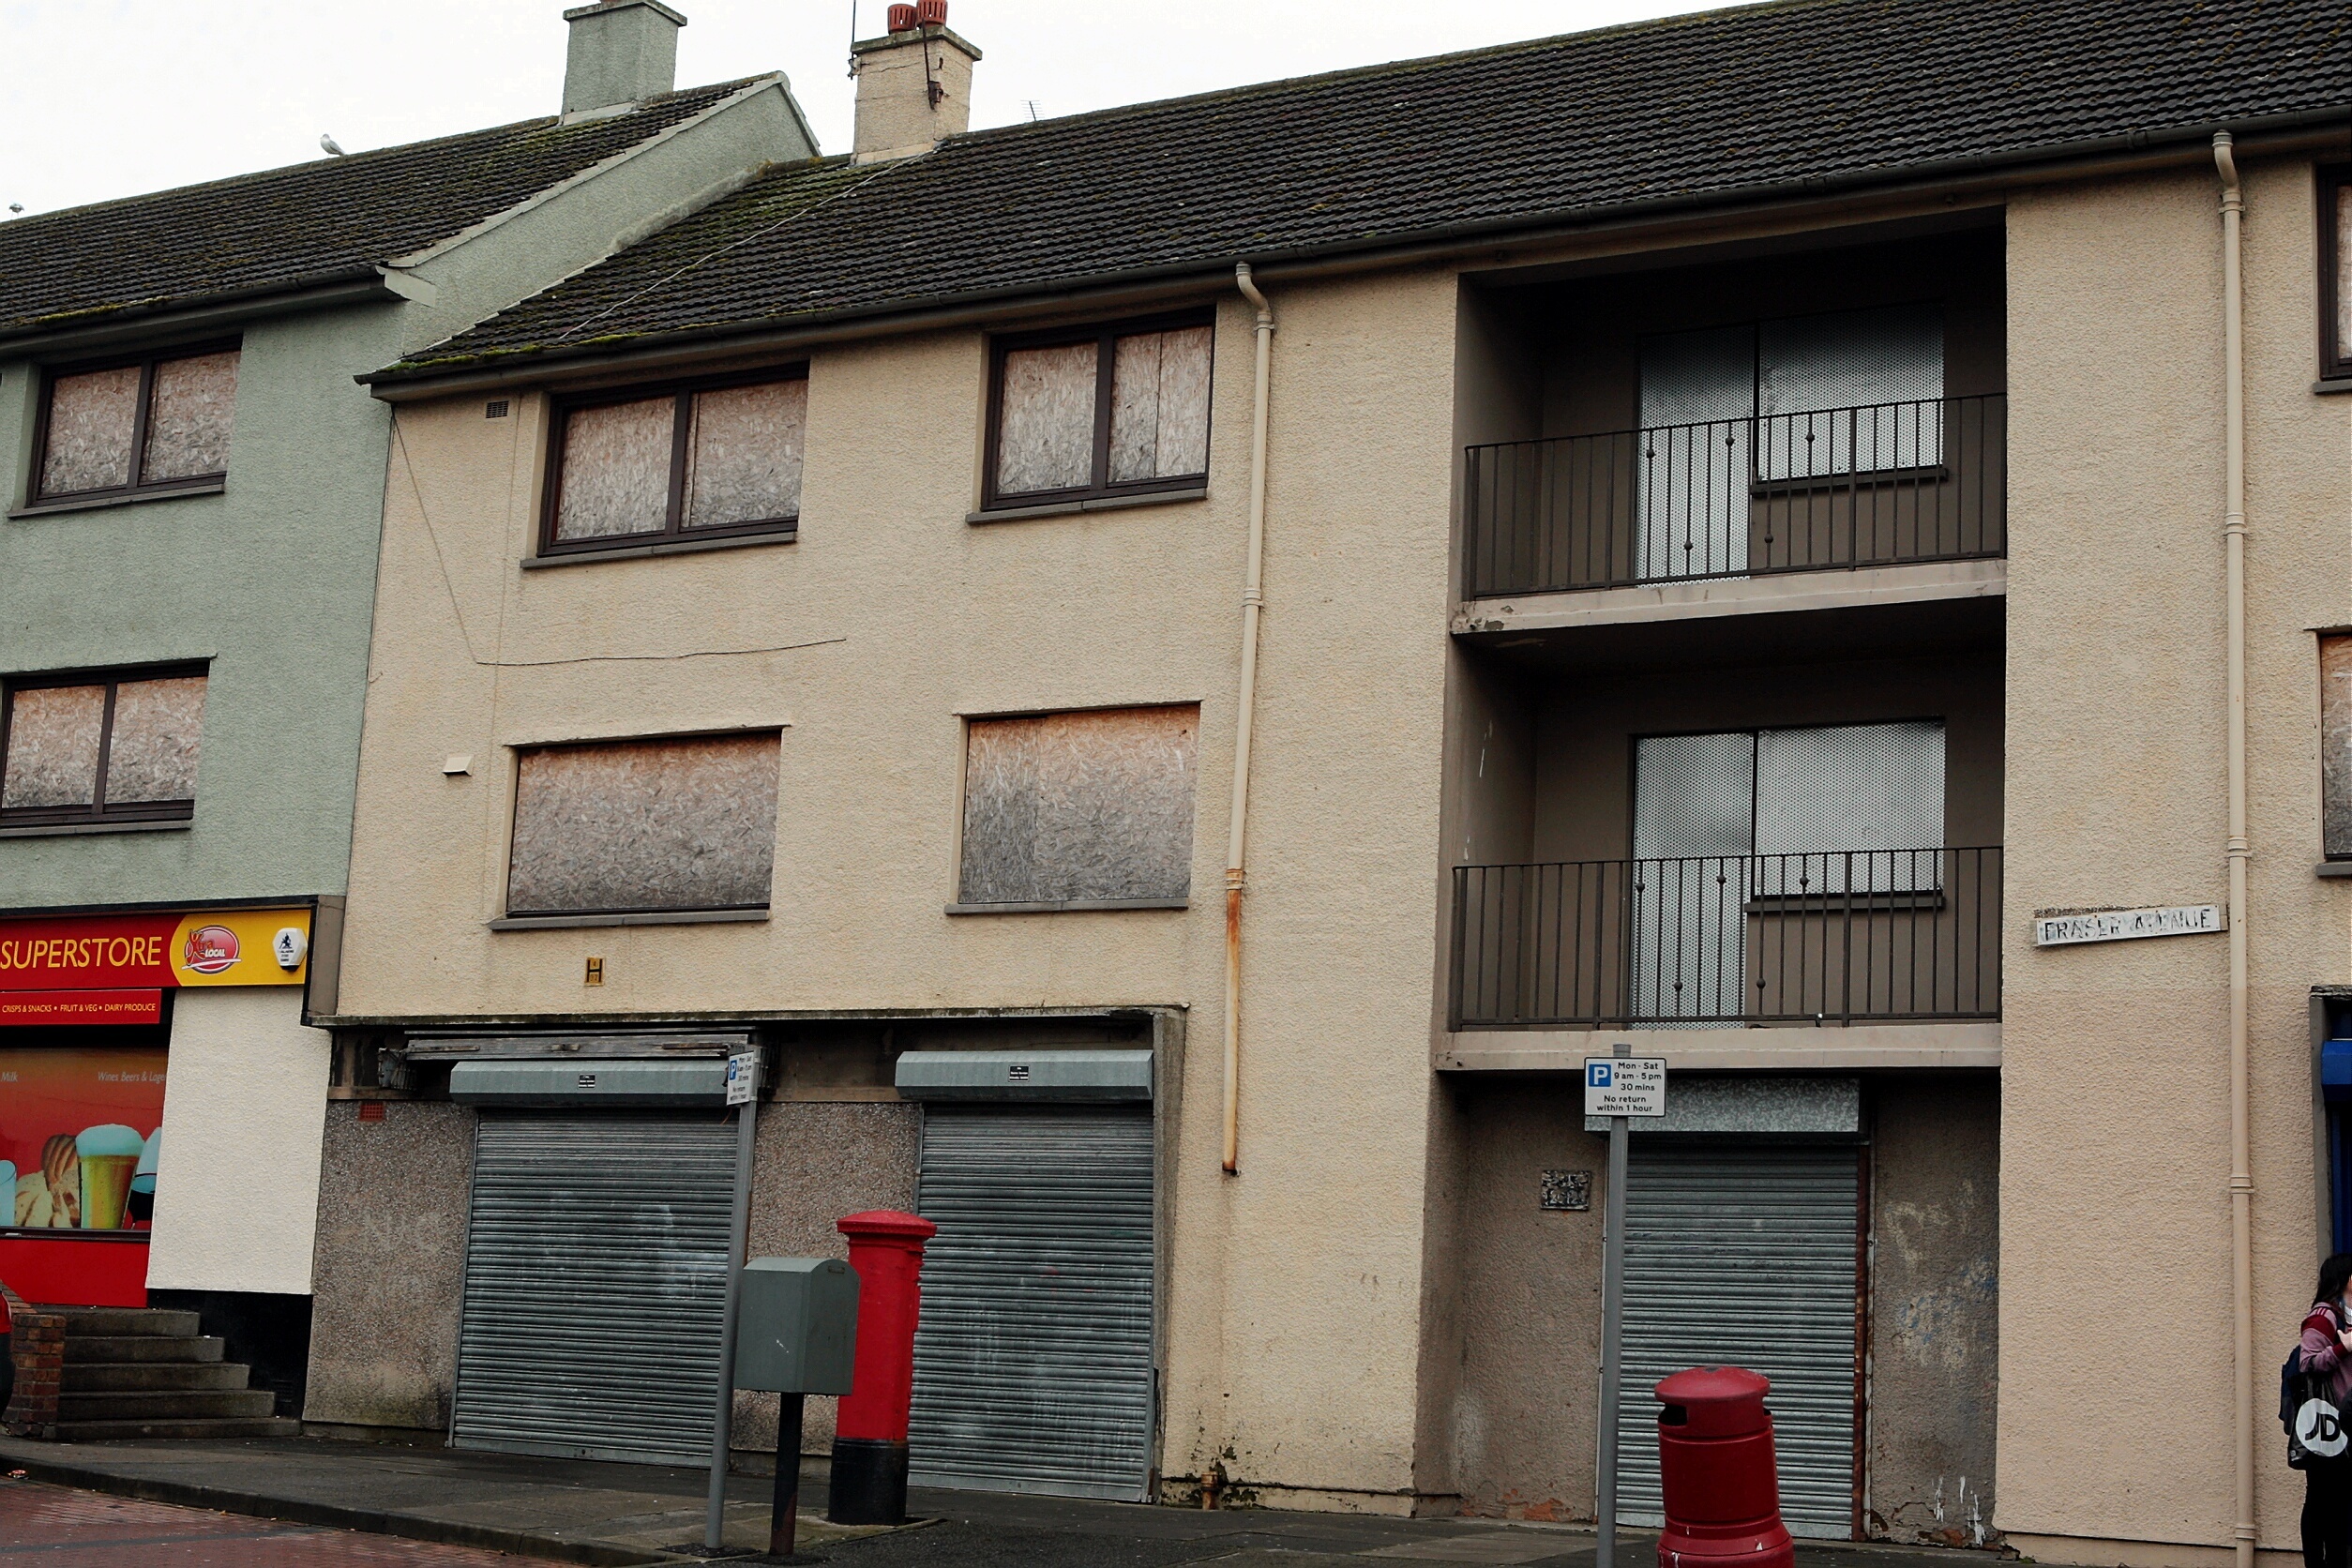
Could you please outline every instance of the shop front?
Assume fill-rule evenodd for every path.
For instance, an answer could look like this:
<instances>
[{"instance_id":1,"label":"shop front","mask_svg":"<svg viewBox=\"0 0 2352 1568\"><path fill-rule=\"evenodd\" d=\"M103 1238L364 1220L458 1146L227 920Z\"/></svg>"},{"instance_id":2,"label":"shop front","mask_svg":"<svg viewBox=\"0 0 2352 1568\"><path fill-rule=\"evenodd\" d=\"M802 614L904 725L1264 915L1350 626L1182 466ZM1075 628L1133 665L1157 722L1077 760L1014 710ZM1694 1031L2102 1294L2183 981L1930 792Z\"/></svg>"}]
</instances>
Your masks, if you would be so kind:
<instances>
[{"instance_id":1,"label":"shop front","mask_svg":"<svg viewBox=\"0 0 2352 1568\"><path fill-rule=\"evenodd\" d=\"M303 988L309 977L312 911L300 907L95 914L0 921L0 1279L28 1300L56 1304L145 1306L159 1182L167 1179L165 1123L175 1018L182 992L211 988Z\"/></svg>"}]
</instances>

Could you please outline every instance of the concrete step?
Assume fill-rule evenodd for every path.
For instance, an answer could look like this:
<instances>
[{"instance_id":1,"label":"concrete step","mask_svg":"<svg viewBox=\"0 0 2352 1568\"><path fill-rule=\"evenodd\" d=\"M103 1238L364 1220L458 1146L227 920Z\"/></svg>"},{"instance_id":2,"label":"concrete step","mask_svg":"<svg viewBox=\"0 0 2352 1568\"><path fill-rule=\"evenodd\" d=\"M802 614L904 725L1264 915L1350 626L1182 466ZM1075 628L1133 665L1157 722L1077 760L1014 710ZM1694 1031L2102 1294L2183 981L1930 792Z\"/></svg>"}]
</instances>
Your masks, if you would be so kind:
<instances>
[{"instance_id":1,"label":"concrete step","mask_svg":"<svg viewBox=\"0 0 2352 1568\"><path fill-rule=\"evenodd\" d=\"M218 1336L157 1336L141 1334L125 1336L68 1336L64 1343L64 1360L68 1363L218 1363L223 1360L225 1345Z\"/></svg>"},{"instance_id":2,"label":"concrete step","mask_svg":"<svg viewBox=\"0 0 2352 1568\"><path fill-rule=\"evenodd\" d=\"M237 1439L289 1439L300 1436L301 1422L289 1418L271 1417L255 1419L133 1420L90 1420L61 1422L56 1428L57 1440L68 1442L97 1442L143 1438L218 1440Z\"/></svg>"},{"instance_id":3,"label":"concrete step","mask_svg":"<svg viewBox=\"0 0 2352 1568\"><path fill-rule=\"evenodd\" d=\"M145 1422L265 1418L275 1413L275 1395L266 1389L205 1390L60 1393L57 1412L59 1422Z\"/></svg>"},{"instance_id":4,"label":"concrete step","mask_svg":"<svg viewBox=\"0 0 2352 1568\"><path fill-rule=\"evenodd\" d=\"M135 1335L182 1337L197 1335L201 1328L197 1312L164 1309L44 1306L43 1311L58 1313L66 1319L67 1336L131 1336Z\"/></svg>"},{"instance_id":5,"label":"concrete step","mask_svg":"<svg viewBox=\"0 0 2352 1568\"><path fill-rule=\"evenodd\" d=\"M204 1390L243 1390L249 1387L249 1369L246 1364L221 1362L166 1362L68 1363L62 1374L61 1394Z\"/></svg>"}]
</instances>

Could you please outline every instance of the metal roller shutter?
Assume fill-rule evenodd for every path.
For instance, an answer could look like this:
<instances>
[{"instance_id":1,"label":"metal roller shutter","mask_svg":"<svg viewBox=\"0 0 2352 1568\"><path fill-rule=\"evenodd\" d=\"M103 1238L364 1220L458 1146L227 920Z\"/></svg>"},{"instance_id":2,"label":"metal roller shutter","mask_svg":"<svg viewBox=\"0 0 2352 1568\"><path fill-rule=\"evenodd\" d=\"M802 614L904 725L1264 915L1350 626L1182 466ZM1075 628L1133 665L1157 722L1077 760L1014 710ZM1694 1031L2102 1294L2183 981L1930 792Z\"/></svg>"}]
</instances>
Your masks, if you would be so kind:
<instances>
[{"instance_id":1,"label":"metal roller shutter","mask_svg":"<svg viewBox=\"0 0 2352 1568\"><path fill-rule=\"evenodd\" d=\"M1621 1510L1628 1523L1662 1523L1653 1384L1672 1371L1701 1364L1738 1364L1770 1378L1783 1513L1792 1534L1841 1540L1852 1536L1857 1369L1859 1152L1853 1145L1665 1142L1636 1137L1632 1144L1626 1199L1624 1377L1620 1425Z\"/></svg>"},{"instance_id":2,"label":"metal roller shutter","mask_svg":"<svg viewBox=\"0 0 2352 1568\"><path fill-rule=\"evenodd\" d=\"M1149 1107L1018 1108L931 1106L926 1109L917 1206L939 1229L924 1261L910 1440L912 1479L931 1486L1143 1500L1152 1460L1153 1258L1153 1125Z\"/></svg>"},{"instance_id":3,"label":"metal roller shutter","mask_svg":"<svg viewBox=\"0 0 2352 1568\"><path fill-rule=\"evenodd\" d=\"M716 1385L735 1154L734 1128L717 1116L485 1114L477 1128L452 1438L453 1446L561 1456L677 1463L708 1462Z\"/></svg>"}]
</instances>

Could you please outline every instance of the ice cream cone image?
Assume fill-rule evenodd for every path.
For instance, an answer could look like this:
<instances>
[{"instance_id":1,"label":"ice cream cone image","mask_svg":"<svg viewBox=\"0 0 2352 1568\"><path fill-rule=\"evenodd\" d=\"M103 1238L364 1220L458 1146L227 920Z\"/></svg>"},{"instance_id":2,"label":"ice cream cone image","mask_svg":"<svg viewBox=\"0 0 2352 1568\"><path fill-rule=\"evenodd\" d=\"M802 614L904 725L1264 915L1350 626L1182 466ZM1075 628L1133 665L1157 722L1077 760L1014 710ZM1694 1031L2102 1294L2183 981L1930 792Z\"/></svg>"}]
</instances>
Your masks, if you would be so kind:
<instances>
[{"instance_id":1,"label":"ice cream cone image","mask_svg":"<svg viewBox=\"0 0 2352 1568\"><path fill-rule=\"evenodd\" d=\"M48 1200L48 1228L81 1228L81 1173L75 1136L57 1133L45 1141L42 1158L42 1175Z\"/></svg>"},{"instance_id":2,"label":"ice cream cone image","mask_svg":"<svg viewBox=\"0 0 2352 1568\"><path fill-rule=\"evenodd\" d=\"M131 1182L146 1140L132 1128L123 1124L103 1124L84 1129L74 1141L81 1172L82 1228L95 1229L121 1229Z\"/></svg>"}]
</instances>

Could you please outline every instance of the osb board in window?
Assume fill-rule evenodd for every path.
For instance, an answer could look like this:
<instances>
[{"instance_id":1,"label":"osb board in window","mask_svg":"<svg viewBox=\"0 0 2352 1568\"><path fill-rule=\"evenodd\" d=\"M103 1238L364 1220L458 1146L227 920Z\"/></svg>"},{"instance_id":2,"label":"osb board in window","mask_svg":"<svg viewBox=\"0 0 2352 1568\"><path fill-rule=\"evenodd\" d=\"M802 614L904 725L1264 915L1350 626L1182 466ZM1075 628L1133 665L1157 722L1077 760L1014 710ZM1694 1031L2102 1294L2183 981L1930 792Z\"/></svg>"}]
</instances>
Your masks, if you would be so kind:
<instances>
[{"instance_id":1,"label":"osb board in window","mask_svg":"<svg viewBox=\"0 0 2352 1568\"><path fill-rule=\"evenodd\" d=\"M203 675L122 683L118 687L110 744L105 794L110 805L193 800L197 776L206 682Z\"/></svg>"},{"instance_id":2,"label":"osb board in window","mask_svg":"<svg viewBox=\"0 0 2352 1568\"><path fill-rule=\"evenodd\" d=\"M152 482L220 474L227 469L239 356L232 351L158 363L155 373L146 445L143 460L143 479Z\"/></svg>"},{"instance_id":3,"label":"osb board in window","mask_svg":"<svg viewBox=\"0 0 2352 1568\"><path fill-rule=\"evenodd\" d=\"M508 897L510 914L757 907L769 902L777 806L778 736L767 734L600 744L531 750L520 757Z\"/></svg>"},{"instance_id":4,"label":"osb board in window","mask_svg":"<svg viewBox=\"0 0 2352 1568\"><path fill-rule=\"evenodd\" d=\"M1000 400L999 440L996 487L1004 495L1086 486L1092 482L1098 348L1093 341L1059 347L1013 351L1004 354Z\"/></svg>"},{"instance_id":5,"label":"osb board in window","mask_svg":"<svg viewBox=\"0 0 2352 1568\"><path fill-rule=\"evenodd\" d=\"M573 410L565 422L555 535L561 541L660 531L667 518L675 404L670 397Z\"/></svg>"},{"instance_id":6,"label":"osb board in window","mask_svg":"<svg viewBox=\"0 0 2352 1568\"><path fill-rule=\"evenodd\" d=\"M797 517L799 509L807 384L802 379L697 394L691 413L686 514L686 527L709 527Z\"/></svg>"},{"instance_id":7,"label":"osb board in window","mask_svg":"<svg viewBox=\"0 0 2352 1568\"><path fill-rule=\"evenodd\" d=\"M2321 770L2323 852L2329 857L2352 857L2352 635L2335 634L2319 638L2320 672L2322 681L2321 736Z\"/></svg>"},{"instance_id":8,"label":"osb board in window","mask_svg":"<svg viewBox=\"0 0 2352 1568\"><path fill-rule=\"evenodd\" d=\"M52 384L40 489L43 494L52 495L121 487L128 484L141 369L136 366L56 378Z\"/></svg>"},{"instance_id":9,"label":"osb board in window","mask_svg":"<svg viewBox=\"0 0 2352 1568\"><path fill-rule=\"evenodd\" d=\"M21 689L10 694L5 765L0 774L0 809L85 807L95 804L105 694L102 685Z\"/></svg>"},{"instance_id":10,"label":"osb board in window","mask_svg":"<svg viewBox=\"0 0 2352 1568\"><path fill-rule=\"evenodd\" d=\"M1186 897L1193 830L1198 708L1186 705L972 721L969 731L960 900L969 903Z\"/></svg>"},{"instance_id":11,"label":"osb board in window","mask_svg":"<svg viewBox=\"0 0 2352 1568\"><path fill-rule=\"evenodd\" d=\"M1110 481L1121 482L1206 474L1210 396L1211 329L1207 326L1123 337L1115 343L1109 463Z\"/></svg>"}]
</instances>

